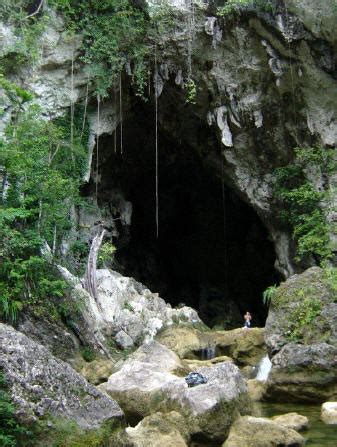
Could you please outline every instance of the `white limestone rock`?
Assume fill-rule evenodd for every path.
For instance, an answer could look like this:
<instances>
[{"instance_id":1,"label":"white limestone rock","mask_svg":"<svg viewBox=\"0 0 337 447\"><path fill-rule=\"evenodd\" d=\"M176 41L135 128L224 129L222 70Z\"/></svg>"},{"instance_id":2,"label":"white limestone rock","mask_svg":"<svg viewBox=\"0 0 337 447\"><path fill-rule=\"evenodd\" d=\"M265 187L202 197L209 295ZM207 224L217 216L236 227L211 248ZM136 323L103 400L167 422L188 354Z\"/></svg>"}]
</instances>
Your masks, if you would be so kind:
<instances>
[{"instance_id":1,"label":"white limestone rock","mask_svg":"<svg viewBox=\"0 0 337 447\"><path fill-rule=\"evenodd\" d=\"M81 311L81 316L78 321L73 322L80 337L90 345L108 355L107 341L109 337L114 336L119 346L123 348L129 348L144 341L150 341L161 329L174 323L189 323L193 324L202 322L195 310L186 306L175 309L165 302L157 293L153 293L140 283L131 278L123 276L117 272L106 269L97 270L97 301L85 290L80 279L75 277L66 269L60 265L59 269L63 277L73 287L71 296L74 301L81 300L84 305Z\"/></svg>"},{"instance_id":2,"label":"white limestone rock","mask_svg":"<svg viewBox=\"0 0 337 447\"><path fill-rule=\"evenodd\" d=\"M322 404L321 411L321 418L324 423L337 425L337 402L326 402Z\"/></svg>"}]
</instances>

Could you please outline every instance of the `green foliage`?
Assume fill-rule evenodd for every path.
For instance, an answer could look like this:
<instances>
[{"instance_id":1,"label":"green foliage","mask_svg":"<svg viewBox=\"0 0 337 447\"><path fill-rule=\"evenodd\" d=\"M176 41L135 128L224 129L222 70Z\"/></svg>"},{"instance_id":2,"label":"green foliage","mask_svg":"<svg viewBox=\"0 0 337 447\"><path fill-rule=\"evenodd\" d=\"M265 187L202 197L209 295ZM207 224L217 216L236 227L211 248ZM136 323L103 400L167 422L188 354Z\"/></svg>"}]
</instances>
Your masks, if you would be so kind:
<instances>
[{"instance_id":1,"label":"green foliage","mask_svg":"<svg viewBox=\"0 0 337 447\"><path fill-rule=\"evenodd\" d=\"M82 356L85 361L88 362L92 362L95 358L96 356L94 351L89 347L84 347L81 351Z\"/></svg>"},{"instance_id":2,"label":"green foliage","mask_svg":"<svg viewBox=\"0 0 337 447\"><path fill-rule=\"evenodd\" d=\"M189 79L186 84L186 102L192 104L196 104L196 96L197 92L196 85L193 79Z\"/></svg>"},{"instance_id":3,"label":"green foliage","mask_svg":"<svg viewBox=\"0 0 337 447\"><path fill-rule=\"evenodd\" d=\"M125 301L123 305L123 308L130 311L130 312L134 312L134 309L132 305L127 301Z\"/></svg>"},{"instance_id":4,"label":"green foliage","mask_svg":"<svg viewBox=\"0 0 337 447\"><path fill-rule=\"evenodd\" d=\"M249 8L254 8L262 12L274 12L275 8L275 3L271 0L227 0L226 5L222 6L217 9L217 14L220 16L226 16L235 13L239 13Z\"/></svg>"},{"instance_id":5,"label":"green foliage","mask_svg":"<svg viewBox=\"0 0 337 447\"><path fill-rule=\"evenodd\" d=\"M273 285L268 287L263 293L263 303L265 306L269 306L270 303L273 298L274 297L277 290L277 285L275 284Z\"/></svg>"},{"instance_id":6,"label":"green foliage","mask_svg":"<svg viewBox=\"0 0 337 447\"><path fill-rule=\"evenodd\" d=\"M320 175L330 173L334 168L335 164L333 151L320 148L295 148L295 161L283 167L276 169L275 174L276 181L274 191L275 197L279 203L279 217L283 223L289 226L297 243L297 259L301 260L308 256L313 256L318 262L322 262L331 256L331 248L329 238L329 228L326 221L326 217L321 205L326 196L325 191L318 191L314 186L310 179L312 175Z\"/></svg>"},{"instance_id":7,"label":"green foliage","mask_svg":"<svg viewBox=\"0 0 337 447\"><path fill-rule=\"evenodd\" d=\"M289 324L289 328L286 334L288 341L298 342L302 340L311 323L320 315L322 308L321 302L316 298L312 297L308 297L303 299L300 304L289 316L290 319ZM303 297L306 295L303 293Z\"/></svg>"},{"instance_id":8,"label":"green foliage","mask_svg":"<svg viewBox=\"0 0 337 447\"><path fill-rule=\"evenodd\" d=\"M106 241L101 246L99 250L98 257L98 268L110 268L113 266L114 256L116 251L116 247L110 242Z\"/></svg>"},{"instance_id":9,"label":"green foliage","mask_svg":"<svg viewBox=\"0 0 337 447\"><path fill-rule=\"evenodd\" d=\"M70 420L54 419L52 422L52 429L48 426L41 426L39 432L37 433L34 447L44 447L48 445L48 447L113 447L114 443L113 438L118 427L117 423L107 422L98 429L87 431L82 429L74 422Z\"/></svg>"},{"instance_id":10,"label":"green foliage","mask_svg":"<svg viewBox=\"0 0 337 447\"><path fill-rule=\"evenodd\" d=\"M15 447L21 445L28 445L23 443L24 439L26 442L30 436L30 432L23 427L18 421L15 415L15 408L7 392L7 384L4 375L0 370L0 445L3 447Z\"/></svg>"},{"instance_id":11,"label":"green foliage","mask_svg":"<svg viewBox=\"0 0 337 447\"><path fill-rule=\"evenodd\" d=\"M337 302L337 268L329 266L324 268L324 277L325 281L329 288L332 292L334 297L335 297L335 302Z\"/></svg>"},{"instance_id":12,"label":"green foliage","mask_svg":"<svg viewBox=\"0 0 337 447\"><path fill-rule=\"evenodd\" d=\"M51 5L64 14L68 27L76 31L81 31L84 37L83 46L84 53L82 59L86 63L90 78L95 82L96 93L103 97L107 95L109 90L117 79L126 64L131 64L133 68L133 81L136 86L137 93L143 95L146 83L148 70L146 60L149 50L146 44L146 37L148 18L142 9L134 7L132 2L128 0L93 0L86 2L82 2L75 0L52 0Z\"/></svg>"},{"instance_id":13,"label":"green foliage","mask_svg":"<svg viewBox=\"0 0 337 447\"><path fill-rule=\"evenodd\" d=\"M125 68L127 67L136 94L144 99L153 65L154 53L154 48L163 41L163 35L170 31L174 23L173 19L178 14L166 0L159 0L148 5L144 2L135 2L131 0L91 0L87 1L73 0L49 0L47 5L63 16L69 36L79 32L83 37L81 52L81 58L85 65L89 80L96 94L103 98L108 96L111 89L115 88ZM11 6L11 0L5 0L0 7L0 13L10 22L14 24L18 39L14 40L11 50L10 57L3 57L0 61L1 70L5 75L16 69L16 65L39 57L41 49L38 44L38 38L49 22L55 19L48 8L44 8L39 15L27 19L27 14L31 7L31 3L27 0L20 0ZM14 55L16 60L13 65Z\"/></svg>"},{"instance_id":14,"label":"green foliage","mask_svg":"<svg viewBox=\"0 0 337 447\"><path fill-rule=\"evenodd\" d=\"M28 0L20 0L16 1L8 0L2 0L0 3L0 17L13 26L14 33L15 37L9 50L9 58L0 60L0 71L5 74L10 71L10 68L16 68L13 65L13 59L18 63L22 63L35 61L39 57L41 50L41 46L39 46L39 38L45 29L49 19L48 14L42 14L28 18L29 13L33 10L31 8L33 2Z\"/></svg>"},{"instance_id":15,"label":"green foliage","mask_svg":"<svg viewBox=\"0 0 337 447\"><path fill-rule=\"evenodd\" d=\"M0 88L3 88L12 100L16 102L20 99L23 103L29 101L33 99L33 95L27 91L17 86L17 85L10 81L5 78L3 74L0 73Z\"/></svg>"},{"instance_id":16,"label":"green foliage","mask_svg":"<svg viewBox=\"0 0 337 447\"><path fill-rule=\"evenodd\" d=\"M77 203L79 186L85 162L86 150L75 131L74 144L70 143L69 124L48 122L41 118L39 109L33 106L18 116L17 121L7 129L6 140L0 143L0 166L3 166L9 188L3 193L0 202L0 258L0 316L14 323L18 313L24 306L37 306L62 297L66 291L66 284L59 278L52 260L41 256L41 250L46 240L54 250L54 256L63 237L71 226L69 215L70 207Z\"/></svg>"},{"instance_id":17,"label":"green foliage","mask_svg":"<svg viewBox=\"0 0 337 447\"><path fill-rule=\"evenodd\" d=\"M0 7L0 14L3 19L12 23L19 23L27 16L29 4L32 3L28 0L18 0L14 2L11 0L2 0Z\"/></svg>"}]
</instances>

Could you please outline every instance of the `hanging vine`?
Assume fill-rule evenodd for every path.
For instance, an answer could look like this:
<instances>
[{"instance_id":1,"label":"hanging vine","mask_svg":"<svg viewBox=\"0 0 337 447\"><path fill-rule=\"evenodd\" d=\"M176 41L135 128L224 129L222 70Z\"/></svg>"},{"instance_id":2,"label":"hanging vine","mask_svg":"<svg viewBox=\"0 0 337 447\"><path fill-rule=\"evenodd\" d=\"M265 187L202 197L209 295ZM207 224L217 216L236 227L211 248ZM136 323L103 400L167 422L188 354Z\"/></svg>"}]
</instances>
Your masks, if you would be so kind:
<instances>
[{"instance_id":1,"label":"hanging vine","mask_svg":"<svg viewBox=\"0 0 337 447\"><path fill-rule=\"evenodd\" d=\"M98 204L98 181L99 161L99 142L100 122L100 97L101 96L97 95L97 128L96 147L96 176L95 189L96 201Z\"/></svg>"},{"instance_id":2,"label":"hanging vine","mask_svg":"<svg viewBox=\"0 0 337 447\"><path fill-rule=\"evenodd\" d=\"M157 62L157 46L155 43L155 78L154 82L155 94L155 184L156 206L156 236L158 240L159 234L159 186L158 163L158 100L157 77L158 73Z\"/></svg>"},{"instance_id":3,"label":"hanging vine","mask_svg":"<svg viewBox=\"0 0 337 447\"><path fill-rule=\"evenodd\" d=\"M119 109L120 127L120 150L121 156L123 153L123 117L122 98L122 77L120 72L119 79Z\"/></svg>"},{"instance_id":4,"label":"hanging vine","mask_svg":"<svg viewBox=\"0 0 337 447\"><path fill-rule=\"evenodd\" d=\"M72 50L71 65L71 94L70 115L70 137L71 155L73 163L74 163L74 147L73 149L74 143L74 50Z\"/></svg>"}]
</instances>

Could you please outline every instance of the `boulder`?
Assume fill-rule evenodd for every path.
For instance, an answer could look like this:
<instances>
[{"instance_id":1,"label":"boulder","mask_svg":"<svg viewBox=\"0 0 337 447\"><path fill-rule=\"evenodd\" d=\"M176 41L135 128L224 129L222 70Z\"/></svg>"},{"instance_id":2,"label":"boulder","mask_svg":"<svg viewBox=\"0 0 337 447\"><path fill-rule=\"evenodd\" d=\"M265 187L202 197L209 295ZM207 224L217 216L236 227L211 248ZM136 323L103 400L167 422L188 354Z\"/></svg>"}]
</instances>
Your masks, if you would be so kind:
<instances>
[{"instance_id":1,"label":"boulder","mask_svg":"<svg viewBox=\"0 0 337 447\"><path fill-rule=\"evenodd\" d=\"M272 417L271 419L279 425L298 431L306 430L307 429L309 425L309 421L307 417L299 414L295 412L291 412L291 413L284 414Z\"/></svg>"},{"instance_id":2,"label":"boulder","mask_svg":"<svg viewBox=\"0 0 337 447\"><path fill-rule=\"evenodd\" d=\"M127 427L124 432L119 435L119 438L116 443L118 447L173 447L187 447L188 436L185 425L185 419L178 413L174 411L165 414L158 412L146 417L135 427Z\"/></svg>"},{"instance_id":3,"label":"boulder","mask_svg":"<svg viewBox=\"0 0 337 447\"><path fill-rule=\"evenodd\" d=\"M337 304L334 290L330 282L328 274L322 269L318 267L313 267L300 274L294 275L279 286L271 301L265 328L265 340L269 353L273 355L279 351L286 344L290 342L299 342L306 345L321 343L323 342L337 347L337 325L335 317L337 310Z\"/></svg>"},{"instance_id":4,"label":"boulder","mask_svg":"<svg viewBox=\"0 0 337 447\"><path fill-rule=\"evenodd\" d=\"M337 424L337 402L324 402L321 408L321 418L324 423L329 424Z\"/></svg>"},{"instance_id":5,"label":"boulder","mask_svg":"<svg viewBox=\"0 0 337 447\"><path fill-rule=\"evenodd\" d=\"M101 424L107 421L114 421L119 425L123 418L123 412L117 403L90 384L68 364L54 357L47 349L11 327L0 323L0 368L3 372L8 383L8 392L13 402L18 407L18 416L27 422L36 420L41 417L51 416L72 420L80 427L86 429L98 428Z\"/></svg>"},{"instance_id":6,"label":"boulder","mask_svg":"<svg viewBox=\"0 0 337 447\"><path fill-rule=\"evenodd\" d=\"M289 343L281 349L281 351L272 358L272 368L267 381L267 397L274 401L311 402L316 402L320 403L329 399L333 399L337 398L337 348L325 343L311 345L307 346L293 343Z\"/></svg>"},{"instance_id":7,"label":"boulder","mask_svg":"<svg viewBox=\"0 0 337 447\"><path fill-rule=\"evenodd\" d=\"M288 447L299 447L304 445L304 438L295 431L289 428L279 425L275 422L265 418L259 418L248 416L244 416L237 419L232 426L228 438L222 447L273 447L277 446Z\"/></svg>"},{"instance_id":8,"label":"boulder","mask_svg":"<svg viewBox=\"0 0 337 447\"><path fill-rule=\"evenodd\" d=\"M337 398L337 325L335 319L337 308L335 294L332 282L327 271L317 267L313 267L301 274L292 276L278 288L271 301L270 309L265 330L265 339L269 352L272 357L272 368L268 378L268 387L267 396L276 401L321 402Z\"/></svg>"},{"instance_id":9,"label":"boulder","mask_svg":"<svg viewBox=\"0 0 337 447\"><path fill-rule=\"evenodd\" d=\"M230 362L224 362L208 367L199 367L194 370L208 378L208 383L191 388L188 387L183 377L179 377L182 371L182 364L179 358L175 353L155 340L142 346L124 362L120 370L112 375L105 387L106 392L117 400L128 416L140 419L157 411L167 412L172 411L178 411L184 418L191 434L201 434L210 440L224 440L235 417L241 412L245 415L250 409L249 400L245 382L238 368Z\"/></svg>"}]
</instances>

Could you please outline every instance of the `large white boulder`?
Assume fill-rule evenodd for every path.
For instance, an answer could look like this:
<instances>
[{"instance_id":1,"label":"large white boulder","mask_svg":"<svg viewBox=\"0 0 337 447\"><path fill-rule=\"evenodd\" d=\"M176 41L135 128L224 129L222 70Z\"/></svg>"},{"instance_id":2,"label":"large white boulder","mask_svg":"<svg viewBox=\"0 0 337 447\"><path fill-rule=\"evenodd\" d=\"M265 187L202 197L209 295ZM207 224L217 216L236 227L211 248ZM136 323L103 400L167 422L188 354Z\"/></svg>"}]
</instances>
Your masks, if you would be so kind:
<instances>
[{"instance_id":1,"label":"large white boulder","mask_svg":"<svg viewBox=\"0 0 337 447\"><path fill-rule=\"evenodd\" d=\"M130 416L141 418L157 411L165 412L176 411L183 415L191 434L201 434L210 440L223 441L228 433L230 425L240 412L245 414L250 410L246 384L238 368L230 362L225 362L208 367L196 368L196 371L204 375L208 380L206 384L189 388L181 375L186 374L178 357L175 353L156 341L141 346L121 367L119 371L111 375L105 387L105 391L117 400L126 413Z\"/></svg>"}]
</instances>

